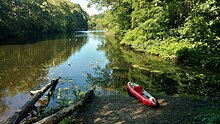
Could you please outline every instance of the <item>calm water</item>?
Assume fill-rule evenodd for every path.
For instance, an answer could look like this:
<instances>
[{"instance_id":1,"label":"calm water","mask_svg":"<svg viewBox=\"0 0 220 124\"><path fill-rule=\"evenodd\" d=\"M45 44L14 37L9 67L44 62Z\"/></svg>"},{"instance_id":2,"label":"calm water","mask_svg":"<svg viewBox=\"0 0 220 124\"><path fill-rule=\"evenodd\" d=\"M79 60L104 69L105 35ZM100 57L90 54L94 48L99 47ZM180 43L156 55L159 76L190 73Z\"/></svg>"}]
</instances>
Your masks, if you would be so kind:
<instances>
[{"instance_id":1,"label":"calm water","mask_svg":"<svg viewBox=\"0 0 220 124\"><path fill-rule=\"evenodd\" d=\"M56 88L56 92L49 106L55 106L55 104L59 98L56 96L61 96L66 99L71 98L71 90L75 88L88 89L92 84L92 82L101 88L105 89L104 92L111 92L125 94L126 92L126 81L132 81L137 82L144 86L149 91L154 94L177 95L194 95L198 97L204 97L219 101L220 95L220 75L218 72L214 72L198 67L189 67L178 65L144 53L137 53L130 49L120 45L114 38L105 36L102 32L86 31L88 32L78 32L74 34L66 35L61 35L54 37L43 38L29 43L10 45L0 45L0 122L9 116L21 106L30 98L29 91L31 90L38 89L55 78L60 76L61 78L60 82ZM61 90L66 92L60 93ZM87 74L91 74L88 78Z\"/></svg>"},{"instance_id":2,"label":"calm water","mask_svg":"<svg viewBox=\"0 0 220 124\"><path fill-rule=\"evenodd\" d=\"M20 107L30 98L29 91L35 89L37 89L43 85L51 81L51 79L61 76L61 82L56 88L62 88L72 86L84 86L88 85L86 82L86 73L92 73L94 66L98 64L103 67L108 61L103 50L97 50L97 48L105 39L105 35L95 34L91 32L80 32L68 36L64 35L48 38L30 43L13 45L4 45L0 46L0 109L0 122L6 117L7 117Z\"/></svg>"}]
</instances>

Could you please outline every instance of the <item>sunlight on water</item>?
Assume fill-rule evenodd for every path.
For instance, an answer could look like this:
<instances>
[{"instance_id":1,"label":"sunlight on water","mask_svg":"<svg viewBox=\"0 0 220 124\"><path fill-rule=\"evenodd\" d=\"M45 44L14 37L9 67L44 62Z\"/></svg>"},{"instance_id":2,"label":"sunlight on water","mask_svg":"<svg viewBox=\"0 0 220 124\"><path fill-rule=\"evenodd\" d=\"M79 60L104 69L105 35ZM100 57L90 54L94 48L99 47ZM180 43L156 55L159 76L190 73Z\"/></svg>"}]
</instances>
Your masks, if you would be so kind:
<instances>
[{"instance_id":1,"label":"sunlight on water","mask_svg":"<svg viewBox=\"0 0 220 124\"><path fill-rule=\"evenodd\" d=\"M92 73L93 68L98 64L103 67L109 62L105 56L105 52L101 50L97 50L98 45L105 40L104 35L98 35L93 32L88 32L84 31L69 35L62 35L58 37L51 37L30 43L5 45L0 46L1 53L0 58L1 58L0 63L1 64L0 69L0 122L10 115L20 107L30 98L29 93L30 90L38 89L55 78L61 77L60 84L56 87L57 89L61 88L62 89L67 87L76 86L87 86L86 79L86 73Z\"/></svg>"},{"instance_id":2,"label":"sunlight on water","mask_svg":"<svg viewBox=\"0 0 220 124\"><path fill-rule=\"evenodd\" d=\"M12 44L0 45L0 122L9 116L26 102L30 98L29 91L39 89L54 78L61 77L59 83L56 87L52 96L50 96L47 92L37 104L37 108L46 104L46 108L44 112L51 113L72 103L83 95L87 89L91 88L91 85L96 85L96 90L95 95L122 94L127 95L126 89L126 83L129 81L137 83L142 86L153 95L157 94L174 96L185 95L193 95L197 98L202 98L219 101L220 95L219 89L220 75L218 72L214 72L204 68L184 66L145 53L141 53L133 50L128 47L120 45L118 41L113 37L109 36L105 36L103 31L81 31L73 34L63 35L59 35L51 37L41 38L41 40L32 39L34 41L26 42L22 44ZM49 104L45 103L48 99Z\"/></svg>"}]
</instances>

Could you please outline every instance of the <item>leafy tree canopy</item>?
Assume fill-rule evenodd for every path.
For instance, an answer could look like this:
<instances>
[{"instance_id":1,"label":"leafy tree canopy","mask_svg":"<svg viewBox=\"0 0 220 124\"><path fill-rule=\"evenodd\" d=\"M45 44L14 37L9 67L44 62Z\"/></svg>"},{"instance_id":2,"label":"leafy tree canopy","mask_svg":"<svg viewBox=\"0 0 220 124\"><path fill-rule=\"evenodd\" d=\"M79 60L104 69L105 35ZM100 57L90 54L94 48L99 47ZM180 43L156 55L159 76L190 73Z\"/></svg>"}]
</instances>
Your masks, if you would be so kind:
<instances>
[{"instance_id":1,"label":"leafy tree canopy","mask_svg":"<svg viewBox=\"0 0 220 124\"><path fill-rule=\"evenodd\" d=\"M144 0L119 0L115 1L105 0L90 0L90 4L97 5L97 7L108 7L108 9L105 13L101 22L99 18L100 25L117 36L121 39L121 43L132 46L134 48L141 51L145 51L162 57L168 59L176 60L190 64L194 64L209 67L213 69L220 70L220 18L220 2L216 0Z\"/></svg>"},{"instance_id":2,"label":"leafy tree canopy","mask_svg":"<svg viewBox=\"0 0 220 124\"><path fill-rule=\"evenodd\" d=\"M29 34L47 33L62 32L72 31L79 30L87 30L88 26L87 22L88 18L88 14L77 4L75 4L67 0L0 0L0 8L1 12L0 21L0 32L1 30L0 38L2 38L14 36L21 36Z\"/></svg>"}]
</instances>

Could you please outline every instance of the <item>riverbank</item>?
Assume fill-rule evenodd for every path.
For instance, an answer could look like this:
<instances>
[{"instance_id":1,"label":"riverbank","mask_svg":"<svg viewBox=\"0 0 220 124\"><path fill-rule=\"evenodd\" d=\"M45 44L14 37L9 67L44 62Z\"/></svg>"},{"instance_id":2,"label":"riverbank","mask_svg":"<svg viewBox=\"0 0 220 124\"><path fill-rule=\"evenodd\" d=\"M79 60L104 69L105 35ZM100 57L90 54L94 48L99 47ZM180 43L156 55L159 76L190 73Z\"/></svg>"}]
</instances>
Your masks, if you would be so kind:
<instances>
[{"instance_id":1,"label":"riverbank","mask_svg":"<svg viewBox=\"0 0 220 124\"><path fill-rule=\"evenodd\" d=\"M79 111L74 117L70 117L62 122L69 123L84 123L88 124L97 123L97 124L102 123L107 123L111 124L113 123L117 124L130 123L141 124L146 123L153 124L157 124L184 123L182 124L191 123L202 123L206 122L215 123L220 120L220 113L219 115L220 106L216 104L210 103L208 101L192 99L191 98L167 96L159 97L158 100L161 106L160 108L152 108L144 105L133 97L124 96L120 95L111 95L107 96L99 96L101 97L96 96L88 100L87 102Z\"/></svg>"},{"instance_id":2,"label":"riverbank","mask_svg":"<svg viewBox=\"0 0 220 124\"><path fill-rule=\"evenodd\" d=\"M220 71L220 48L220 34L219 36L220 31L218 27L220 23L216 17L218 17L220 13L220 9L217 0L207 1L196 1L192 2L172 1L161 2L157 1L146 1L142 0L134 3L130 2L124 1L119 4L112 3L108 3L116 8L101 15L93 16L92 19L96 27L107 29L114 34L120 39L120 43L128 45L137 50L142 51L153 54L172 61L173 60L183 64L205 67L211 70ZM108 4L102 3L98 3L94 2L93 4L99 6L105 7L109 5Z\"/></svg>"},{"instance_id":3,"label":"riverbank","mask_svg":"<svg viewBox=\"0 0 220 124\"><path fill-rule=\"evenodd\" d=\"M42 34L46 34L76 31L81 30L87 30L88 28L88 15L79 5L69 1L59 1L51 0L49 1L16 1L15 3L11 2L6 2L2 1L1 4L0 30L1 32L0 36L0 40L7 38L18 37L28 37L29 35ZM26 12L22 11L24 10L29 10ZM61 13L65 13L65 15L63 14Z\"/></svg>"}]
</instances>

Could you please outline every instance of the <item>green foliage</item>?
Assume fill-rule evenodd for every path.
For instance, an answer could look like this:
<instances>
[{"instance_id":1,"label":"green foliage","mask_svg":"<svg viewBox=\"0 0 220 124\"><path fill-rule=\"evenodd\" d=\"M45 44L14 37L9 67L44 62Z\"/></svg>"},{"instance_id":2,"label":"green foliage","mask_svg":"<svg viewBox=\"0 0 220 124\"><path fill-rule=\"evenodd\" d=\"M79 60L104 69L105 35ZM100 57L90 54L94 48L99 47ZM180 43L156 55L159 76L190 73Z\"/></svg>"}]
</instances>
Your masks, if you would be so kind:
<instances>
[{"instance_id":1,"label":"green foliage","mask_svg":"<svg viewBox=\"0 0 220 124\"><path fill-rule=\"evenodd\" d=\"M68 31L83 30L87 30L88 26L87 21L88 20L88 16L86 12L82 10L82 9L79 5L72 3L67 0L16 0L12 0L9 2L2 0L0 0L0 7L1 11L0 22L0 32L1 30L0 38L2 38L14 36L20 36L29 34L44 33L64 32Z\"/></svg>"},{"instance_id":2,"label":"green foliage","mask_svg":"<svg viewBox=\"0 0 220 124\"><path fill-rule=\"evenodd\" d=\"M56 90L54 95L52 96L53 98L55 97L57 98L52 100L54 101L50 101L51 107L50 105L45 107L46 108L42 107L38 110L37 116L36 114L37 119L33 121L36 121L42 119L61 110L66 107L72 104L74 104L80 100L85 94L85 89L87 89L88 88L77 86L72 86L74 87L64 88L60 88ZM68 121L69 120L65 120L64 122Z\"/></svg>"},{"instance_id":3,"label":"green foliage","mask_svg":"<svg viewBox=\"0 0 220 124\"><path fill-rule=\"evenodd\" d=\"M173 59L190 64L205 66L214 69L219 70L220 60L219 61L220 53L220 34L220 21L219 17L220 11L219 2L216 0L168 0L164 1L158 0L153 0L149 1L143 0L127 0L119 1L118 3L106 0L90 0L92 4L96 4L100 7L106 7L111 6L106 12L101 22L104 28L112 32L120 38L122 44L130 45L132 47L140 51L148 52L162 57L168 59Z\"/></svg>"},{"instance_id":4,"label":"green foliage","mask_svg":"<svg viewBox=\"0 0 220 124\"><path fill-rule=\"evenodd\" d=\"M102 86L106 87L106 86L111 84L113 80L112 79L111 73L110 69L106 68L101 68L101 66L97 65L97 67L93 68L96 75L95 76L88 73L87 74L87 81L93 83L94 86L94 84L97 85Z\"/></svg>"},{"instance_id":5,"label":"green foliage","mask_svg":"<svg viewBox=\"0 0 220 124\"><path fill-rule=\"evenodd\" d=\"M87 88L78 86L72 86L74 87L59 88L57 92L57 101L56 101L58 105L57 104L57 109L61 109L71 104L75 103L80 100L81 100L81 99L85 94L85 89Z\"/></svg>"},{"instance_id":6,"label":"green foliage","mask_svg":"<svg viewBox=\"0 0 220 124\"><path fill-rule=\"evenodd\" d=\"M110 38L104 46L103 44L107 56L110 62L106 68L96 68L99 70L103 70L110 69L104 72L112 72L108 74L104 73L100 73L103 71L99 71L101 76L92 76L96 79L101 80L100 85L107 84L106 86L111 87L118 90L119 88L124 87L125 90L127 81L131 81L139 83L143 86L149 91L153 93L165 93L168 95L193 95L197 98L204 98L215 101L219 102L220 94L219 90L220 82L219 73L213 72L203 69L196 67L192 67L177 65L171 62L164 61L162 58L148 54L140 52L134 51L126 47L126 49L117 42ZM105 76L101 75L101 74L105 74L112 78L101 78ZM110 79L110 83L108 83Z\"/></svg>"},{"instance_id":7,"label":"green foliage","mask_svg":"<svg viewBox=\"0 0 220 124\"><path fill-rule=\"evenodd\" d=\"M199 123L214 124L218 124L220 121L220 110L214 109L209 109L207 110L202 110L202 112L196 116L195 115L193 123L196 123L194 124Z\"/></svg>"},{"instance_id":8,"label":"green foliage","mask_svg":"<svg viewBox=\"0 0 220 124\"><path fill-rule=\"evenodd\" d=\"M100 0L90 0L90 4L96 4L97 2L100 3L96 6L101 7L106 6L111 6L109 10L106 10L105 14L104 12L104 18L100 19L95 23L98 25L100 25L100 28L105 29L118 36L118 37L122 37L127 31L131 26L131 22L130 24L131 17L130 15L132 11L132 7L130 3L126 1L118 1Z\"/></svg>"},{"instance_id":9,"label":"green foliage","mask_svg":"<svg viewBox=\"0 0 220 124\"><path fill-rule=\"evenodd\" d=\"M193 10L192 9L192 13L186 20L186 24L185 22L184 27L181 27L179 31L183 40L188 40L192 43L190 44L195 44L195 48L187 48L181 49L177 52L177 56L178 56L180 61L184 61L190 64L196 64L201 65L215 69L219 69L219 56L220 56L219 52L220 46L219 47L220 42L219 37L219 30L218 28L220 25L219 17L218 17L220 10L219 6L215 0L210 0L203 3L197 4Z\"/></svg>"},{"instance_id":10,"label":"green foliage","mask_svg":"<svg viewBox=\"0 0 220 124\"><path fill-rule=\"evenodd\" d=\"M104 16L104 14L97 14L99 15L94 15L90 17L88 21L89 29L103 29L104 27L104 23L102 22L103 20L102 19Z\"/></svg>"}]
</instances>

